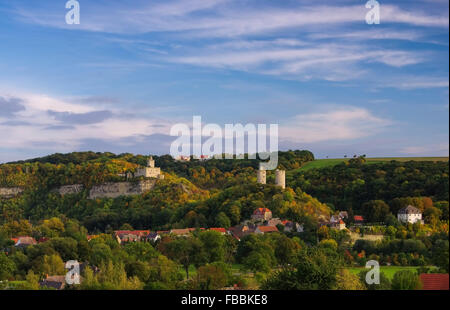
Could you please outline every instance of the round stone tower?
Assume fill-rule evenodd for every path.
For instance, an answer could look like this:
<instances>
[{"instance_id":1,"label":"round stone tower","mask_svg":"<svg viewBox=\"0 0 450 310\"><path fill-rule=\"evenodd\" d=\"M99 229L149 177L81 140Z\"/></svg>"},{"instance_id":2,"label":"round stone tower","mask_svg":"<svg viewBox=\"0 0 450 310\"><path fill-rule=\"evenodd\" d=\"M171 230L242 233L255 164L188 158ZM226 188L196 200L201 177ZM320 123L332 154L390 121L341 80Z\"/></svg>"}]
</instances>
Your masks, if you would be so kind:
<instances>
[{"instance_id":1,"label":"round stone tower","mask_svg":"<svg viewBox=\"0 0 450 310\"><path fill-rule=\"evenodd\" d=\"M257 182L260 184L266 184L266 171L264 170L260 167L258 171L257 169Z\"/></svg>"},{"instance_id":2,"label":"round stone tower","mask_svg":"<svg viewBox=\"0 0 450 310\"><path fill-rule=\"evenodd\" d=\"M275 182L277 186L281 186L284 190L285 188L285 170L278 170L278 168L275 172Z\"/></svg>"}]
</instances>

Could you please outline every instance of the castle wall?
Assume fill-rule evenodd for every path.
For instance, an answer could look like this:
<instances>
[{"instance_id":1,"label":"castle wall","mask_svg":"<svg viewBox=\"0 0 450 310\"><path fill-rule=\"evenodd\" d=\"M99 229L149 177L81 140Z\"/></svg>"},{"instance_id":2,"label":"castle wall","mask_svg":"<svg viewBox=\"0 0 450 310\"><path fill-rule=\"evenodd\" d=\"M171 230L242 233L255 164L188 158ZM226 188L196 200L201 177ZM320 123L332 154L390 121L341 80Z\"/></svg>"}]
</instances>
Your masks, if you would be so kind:
<instances>
[{"instance_id":1,"label":"castle wall","mask_svg":"<svg viewBox=\"0 0 450 310\"><path fill-rule=\"evenodd\" d=\"M12 198L18 195L22 192L23 192L23 189L19 187L0 187L0 198Z\"/></svg>"},{"instance_id":2,"label":"castle wall","mask_svg":"<svg viewBox=\"0 0 450 310\"><path fill-rule=\"evenodd\" d=\"M104 198L114 198L125 195L136 195L141 194L152 189L156 185L156 180L146 180L135 182L112 182L106 183L92 187L89 194L89 199Z\"/></svg>"}]
</instances>

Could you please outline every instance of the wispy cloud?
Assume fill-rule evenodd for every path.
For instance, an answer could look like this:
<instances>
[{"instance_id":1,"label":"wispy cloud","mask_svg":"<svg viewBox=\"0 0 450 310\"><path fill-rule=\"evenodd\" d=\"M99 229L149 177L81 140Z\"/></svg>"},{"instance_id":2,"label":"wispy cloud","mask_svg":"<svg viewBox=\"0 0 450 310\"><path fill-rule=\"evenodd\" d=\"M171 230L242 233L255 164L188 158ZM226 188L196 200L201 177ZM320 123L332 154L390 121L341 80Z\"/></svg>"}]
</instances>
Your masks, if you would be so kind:
<instances>
[{"instance_id":1,"label":"wispy cloud","mask_svg":"<svg viewBox=\"0 0 450 310\"><path fill-rule=\"evenodd\" d=\"M276 5L262 5L258 2L252 1L248 2L225 0L178 0L162 3L151 3L139 1L134 3L134 7L118 5L118 2L109 3L85 4L83 11L83 21L77 28L83 30L98 32L115 33L177 32L191 32L191 36L226 37L252 35L264 33L271 33L286 29L315 26L335 26L340 24L359 23L364 23L367 10L364 5L349 5L344 3L338 6L322 5L314 5L308 1L301 4L284 8ZM381 6L381 17L383 23L397 23L428 27L448 27L448 15L443 12L439 15L426 13L419 10L411 10L411 8L385 4ZM47 7L45 11L32 11L26 7L16 8L16 14L24 21L47 26L64 28L68 27L62 18Z\"/></svg>"}]
</instances>

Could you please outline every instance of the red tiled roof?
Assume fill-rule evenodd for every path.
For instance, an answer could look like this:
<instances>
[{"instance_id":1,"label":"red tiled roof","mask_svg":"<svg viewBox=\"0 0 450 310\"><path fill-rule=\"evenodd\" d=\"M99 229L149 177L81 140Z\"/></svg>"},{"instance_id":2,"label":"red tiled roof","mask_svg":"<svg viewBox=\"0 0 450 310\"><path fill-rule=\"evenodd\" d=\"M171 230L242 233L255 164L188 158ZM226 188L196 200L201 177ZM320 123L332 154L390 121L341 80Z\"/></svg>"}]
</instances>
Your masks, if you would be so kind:
<instances>
[{"instance_id":1,"label":"red tiled roof","mask_svg":"<svg viewBox=\"0 0 450 310\"><path fill-rule=\"evenodd\" d=\"M278 232L278 230L276 226L258 226L258 228L260 231L265 233L266 232Z\"/></svg>"},{"instance_id":2,"label":"red tiled roof","mask_svg":"<svg viewBox=\"0 0 450 310\"><path fill-rule=\"evenodd\" d=\"M218 231L216 232L226 233L226 229L224 228L211 228L208 230Z\"/></svg>"},{"instance_id":3,"label":"red tiled roof","mask_svg":"<svg viewBox=\"0 0 450 310\"><path fill-rule=\"evenodd\" d=\"M355 215L354 218L355 221L364 221L364 218L363 217L359 215Z\"/></svg>"},{"instance_id":4,"label":"red tiled roof","mask_svg":"<svg viewBox=\"0 0 450 310\"><path fill-rule=\"evenodd\" d=\"M423 286L422 290L449 290L449 274L420 274L420 278L422 282Z\"/></svg>"},{"instance_id":5,"label":"red tiled roof","mask_svg":"<svg viewBox=\"0 0 450 310\"><path fill-rule=\"evenodd\" d=\"M271 214L271 211L267 208L260 208L256 209L253 213L255 215L262 215L266 213L266 212L270 212Z\"/></svg>"}]
</instances>

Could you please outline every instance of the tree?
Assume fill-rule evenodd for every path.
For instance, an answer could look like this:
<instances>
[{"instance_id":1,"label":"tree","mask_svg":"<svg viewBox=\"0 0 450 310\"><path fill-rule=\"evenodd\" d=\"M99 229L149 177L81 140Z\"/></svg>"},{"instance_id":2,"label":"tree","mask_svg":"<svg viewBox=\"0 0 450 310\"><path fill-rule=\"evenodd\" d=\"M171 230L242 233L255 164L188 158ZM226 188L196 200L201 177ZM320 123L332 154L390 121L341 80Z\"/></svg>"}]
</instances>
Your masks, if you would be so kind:
<instances>
[{"instance_id":1,"label":"tree","mask_svg":"<svg viewBox=\"0 0 450 310\"><path fill-rule=\"evenodd\" d=\"M338 273L336 277L336 289L339 290L365 290L366 288L365 286L358 277L350 272L346 269L341 269Z\"/></svg>"},{"instance_id":2,"label":"tree","mask_svg":"<svg viewBox=\"0 0 450 310\"><path fill-rule=\"evenodd\" d=\"M384 221L389 214L390 213L390 209L389 207L384 201L380 200L372 200L368 202L367 202L362 205L362 211L364 215L369 222L380 222Z\"/></svg>"},{"instance_id":3,"label":"tree","mask_svg":"<svg viewBox=\"0 0 450 310\"><path fill-rule=\"evenodd\" d=\"M8 258L4 252L0 252L0 280L5 280L11 277L16 268L15 262Z\"/></svg>"},{"instance_id":4,"label":"tree","mask_svg":"<svg viewBox=\"0 0 450 310\"><path fill-rule=\"evenodd\" d=\"M336 280L339 262L338 258L335 256L329 256L325 250L318 248L308 248L310 249L300 251L292 266L285 267L282 271L277 272L266 280L262 286L263 289L292 290L326 290L331 289L336 286Z\"/></svg>"},{"instance_id":5,"label":"tree","mask_svg":"<svg viewBox=\"0 0 450 310\"><path fill-rule=\"evenodd\" d=\"M97 267L111 260L112 260L112 253L111 248L107 245L103 243L95 243L92 248L92 251L90 257L90 262Z\"/></svg>"},{"instance_id":6,"label":"tree","mask_svg":"<svg viewBox=\"0 0 450 310\"><path fill-rule=\"evenodd\" d=\"M231 226L231 222L229 218L224 212L220 212L217 216L215 221L215 225L218 227L228 228Z\"/></svg>"},{"instance_id":7,"label":"tree","mask_svg":"<svg viewBox=\"0 0 450 310\"><path fill-rule=\"evenodd\" d=\"M432 262L437 266L442 269L447 273L449 272L449 242L450 241L441 239L436 241L432 247L431 251L432 253Z\"/></svg>"},{"instance_id":8,"label":"tree","mask_svg":"<svg viewBox=\"0 0 450 310\"><path fill-rule=\"evenodd\" d=\"M197 239L192 237L188 238L182 238L182 237L174 240L170 240L167 242L161 242L159 247L166 256L182 265L185 268L186 276L189 280L189 266L192 264L199 266L203 264L206 261L207 257L205 254L202 243Z\"/></svg>"},{"instance_id":9,"label":"tree","mask_svg":"<svg viewBox=\"0 0 450 310\"><path fill-rule=\"evenodd\" d=\"M420 289L421 287L421 282L419 277L418 274L412 271L408 270L402 270L395 273L392 282L392 286L391 286L393 290L411 290Z\"/></svg>"},{"instance_id":10,"label":"tree","mask_svg":"<svg viewBox=\"0 0 450 310\"><path fill-rule=\"evenodd\" d=\"M338 247L338 246L337 242L333 239L323 239L325 240L321 240L319 244L320 247L329 249L333 251L336 251Z\"/></svg>"},{"instance_id":11,"label":"tree","mask_svg":"<svg viewBox=\"0 0 450 310\"><path fill-rule=\"evenodd\" d=\"M366 275L369 270L364 270L359 273L359 275L360 281L365 285L368 290L390 290L391 288L391 282L383 272L380 272L379 277L380 282L379 284L373 283L375 284L368 284L366 281Z\"/></svg>"},{"instance_id":12,"label":"tree","mask_svg":"<svg viewBox=\"0 0 450 310\"><path fill-rule=\"evenodd\" d=\"M439 221L439 220L442 215L442 211L439 209L435 207L428 207L423 213L425 222L428 223L434 227L436 226Z\"/></svg>"},{"instance_id":13,"label":"tree","mask_svg":"<svg viewBox=\"0 0 450 310\"><path fill-rule=\"evenodd\" d=\"M63 275L66 273L65 266L64 262L58 254L54 254L49 256L45 255L44 257L43 266L43 272L48 275Z\"/></svg>"},{"instance_id":14,"label":"tree","mask_svg":"<svg viewBox=\"0 0 450 310\"><path fill-rule=\"evenodd\" d=\"M29 290L39 290L40 286L39 285L39 276L35 274L33 274L35 273L31 270L30 269L25 278L26 280L26 281L20 288L20 289Z\"/></svg>"},{"instance_id":15,"label":"tree","mask_svg":"<svg viewBox=\"0 0 450 310\"><path fill-rule=\"evenodd\" d=\"M221 288L225 286L227 282L227 277L223 270L219 266L215 265L207 265L201 267L197 269L196 286L197 289L210 290L215 290Z\"/></svg>"},{"instance_id":16,"label":"tree","mask_svg":"<svg viewBox=\"0 0 450 310\"><path fill-rule=\"evenodd\" d=\"M205 252L207 256L207 261L210 263L218 261L223 261L225 256L225 237L220 233L216 231L207 231L199 232L198 236L199 240L203 243L203 247Z\"/></svg>"},{"instance_id":17,"label":"tree","mask_svg":"<svg viewBox=\"0 0 450 310\"><path fill-rule=\"evenodd\" d=\"M435 203L435 207L439 209L442 213L441 218L442 216L442 220L447 221L449 220L449 202L447 201L440 201Z\"/></svg>"}]
</instances>

